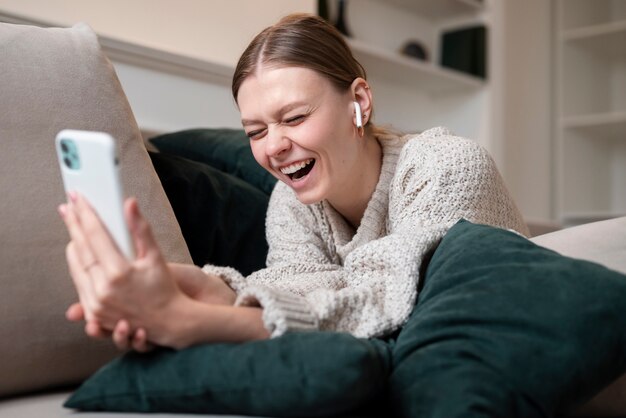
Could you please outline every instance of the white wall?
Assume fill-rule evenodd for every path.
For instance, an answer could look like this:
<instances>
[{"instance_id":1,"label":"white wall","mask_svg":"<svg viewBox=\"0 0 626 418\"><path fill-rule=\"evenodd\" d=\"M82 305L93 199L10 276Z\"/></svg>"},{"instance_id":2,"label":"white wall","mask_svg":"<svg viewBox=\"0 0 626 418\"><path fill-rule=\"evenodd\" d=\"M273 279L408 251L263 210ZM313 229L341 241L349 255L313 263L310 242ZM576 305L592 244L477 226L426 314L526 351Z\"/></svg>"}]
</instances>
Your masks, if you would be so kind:
<instances>
[{"instance_id":1,"label":"white wall","mask_svg":"<svg viewBox=\"0 0 626 418\"><path fill-rule=\"evenodd\" d=\"M168 52L226 68L234 68L238 58L254 35L286 14L294 12L316 12L316 0L273 0L269 1L247 0L105 0L95 1L73 0L0 0L0 14L17 17L17 21L40 23L55 26L70 26L80 21L86 22L101 36L126 43ZM231 96L228 76L215 80L195 79L184 74L158 71L129 63L112 55L112 61L139 125L144 131L166 132L195 127L241 127L239 115Z\"/></svg>"},{"instance_id":2,"label":"white wall","mask_svg":"<svg viewBox=\"0 0 626 418\"><path fill-rule=\"evenodd\" d=\"M213 1L191 0L153 0L113 1L52 0L45 2L30 0L0 0L0 11L55 25L66 26L84 20L101 36L232 67L251 38L261 29L273 23L282 15L295 11L316 12L317 0L275 0L267 1L247 0ZM239 126L238 116L225 82L217 85L170 74L161 77L158 73L118 60L114 55L112 59L140 126L145 130L166 131L201 126ZM376 99L375 122L392 125L408 132L420 131L438 125L448 126L460 135L471 137L489 147L488 133L482 120L487 103L482 92L473 93L474 97L461 96L429 97L417 86L408 87L403 80L391 81L381 76L381 70L368 68ZM381 0L362 0L348 3L349 22L356 39L395 51L408 39L422 39L430 49L432 59L436 61L437 39L436 24L400 9L386 6Z\"/></svg>"},{"instance_id":3,"label":"white wall","mask_svg":"<svg viewBox=\"0 0 626 418\"><path fill-rule=\"evenodd\" d=\"M487 3L490 29L490 76L488 88L463 97L433 98L411 89L381 79L375 72L369 71L377 96L376 122L389 122L407 131L424 129L439 124L450 126L459 134L477 139L491 151L525 217L540 221L552 219L552 141L551 74L551 0L494 0ZM82 20L88 22L99 35L232 67L252 36L285 14L296 11L315 12L317 0L99 0L0 0L0 13L7 13L50 24L66 26ZM160 73L114 60L118 75L141 127L146 130L167 131L203 126L239 127L239 117L230 95L228 83L209 83L174 74ZM404 16L376 0L349 1L353 33L360 39L394 49L391 39L414 37L425 39L428 45L436 45L431 25L425 21L415 25L415 17Z\"/></svg>"},{"instance_id":4,"label":"white wall","mask_svg":"<svg viewBox=\"0 0 626 418\"><path fill-rule=\"evenodd\" d=\"M231 94L230 84L216 84L151 70L119 62L114 62L115 69L140 127L144 131L155 133L171 132L184 129L206 127L241 128L240 116Z\"/></svg>"},{"instance_id":5,"label":"white wall","mask_svg":"<svg viewBox=\"0 0 626 418\"><path fill-rule=\"evenodd\" d=\"M239 56L252 37L262 29L274 23L279 17L292 12L316 12L316 0L273 0L269 1L249 0L78 0L0 0L0 10L56 25L68 26L80 21L88 23L98 34L179 54L228 65L235 65Z\"/></svg>"}]
</instances>

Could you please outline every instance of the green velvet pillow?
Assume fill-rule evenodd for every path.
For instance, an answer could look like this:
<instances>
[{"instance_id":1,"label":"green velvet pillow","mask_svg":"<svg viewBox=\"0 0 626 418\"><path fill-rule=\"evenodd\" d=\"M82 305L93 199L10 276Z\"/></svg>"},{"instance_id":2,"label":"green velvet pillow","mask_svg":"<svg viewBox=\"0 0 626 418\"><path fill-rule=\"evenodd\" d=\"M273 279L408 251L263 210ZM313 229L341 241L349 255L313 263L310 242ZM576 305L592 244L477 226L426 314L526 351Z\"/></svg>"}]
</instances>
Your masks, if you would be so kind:
<instances>
[{"instance_id":1,"label":"green velvet pillow","mask_svg":"<svg viewBox=\"0 0 626 418\"><path fill-rule=\"evenodd\" d=\"M214 414L239 414L284 417L307 417L340 415L377 402L387 379L391 360L388 346L382 341L359 339L343 333L312 332L287 334L279 338L241 344L218 344L198 346L179 351L160 349L147 354L129 353L105 366L85 382L65 403L66 407L92 411L175 412Z\"/></svg>"},{"instance_id":2,"label":"green velvet pillow","mask_svg":"<svg viewBox=\"0 0 626 418\"><path fill-rule=\"evenodd\" d=\"M277 180L257 163L251 151L248 138L243 130L239 129L190 129L162 135L149 139L151 143L160 151L176 155L207 164L222 171L240 178L258 188L266 194L270 194Z\"/></svg>"},{"instance_id":3,"label":"green velvet pillow","mask_svg":"<svg viewBox=\"0 0 626 418\"><path fill-rule=\"evenodd\" d=\"M393 354L394 370L390 378L390 403L399 417L544 417L567 413L593 396L626 370L626 276L593 263L564 257L509 231L461 221L448 232L432 256L427 268L425 283L411 317L398 336Z\"/></svg>"},{"instance_id":4,"label":"green velvet pillow","mask_svg":"<svg viewBox=\"0 0 626 418\"><path fill-rule=\"evenodd\" d=\"M265 233L265 220L269 196L241 179L223 172L208 165L170 154L149 152L151 160L175 214L194 263L201 266L208 264L233 267L243 274L247 275L264 267L268 249Z\"/></svg>"}]
</instances>

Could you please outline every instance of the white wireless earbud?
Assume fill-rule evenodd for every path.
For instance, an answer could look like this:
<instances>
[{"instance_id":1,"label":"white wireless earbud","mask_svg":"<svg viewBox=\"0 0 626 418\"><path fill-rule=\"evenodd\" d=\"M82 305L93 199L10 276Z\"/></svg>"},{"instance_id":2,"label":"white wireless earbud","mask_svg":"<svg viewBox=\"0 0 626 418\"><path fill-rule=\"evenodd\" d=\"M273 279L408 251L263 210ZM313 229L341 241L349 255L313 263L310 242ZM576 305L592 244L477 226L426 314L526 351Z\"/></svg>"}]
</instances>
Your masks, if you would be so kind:
<instances>
[{"instance_id":1,"label":"white wireless earbud","mask_svg":"<svg viewBox=\"0 0 626 418\"><path fill-rule=\"evenodd\" d=\"M356 101L353 102L355 108L356 118L356 127L358 128L362 128L363 126L361 110L361 108L358 102Z\"/></svg>"}]
</instances>

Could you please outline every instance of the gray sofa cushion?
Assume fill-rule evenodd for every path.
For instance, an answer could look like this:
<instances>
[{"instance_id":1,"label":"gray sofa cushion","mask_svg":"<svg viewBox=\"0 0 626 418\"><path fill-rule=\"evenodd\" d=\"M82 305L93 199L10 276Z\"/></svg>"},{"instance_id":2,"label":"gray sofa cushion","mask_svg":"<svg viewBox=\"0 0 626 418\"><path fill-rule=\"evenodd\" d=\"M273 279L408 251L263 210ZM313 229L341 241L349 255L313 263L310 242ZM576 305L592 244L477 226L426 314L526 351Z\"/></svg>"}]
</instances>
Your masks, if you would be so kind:
<instances>
[{"instance_id":1,"label":"gray sofa cushion","mask_svg":"<svg viewBox=\"0 0 626 418\"><path fill-rule=\"evenodd\" d=\"M22 25L0 24L0 72L2 80L2 104L0 108L0 138L2 145L0 156L0 235L3 241L0 256L0 340L0 397L23 392L79 382L116 354L108 340L97 344L85 336L81 325L68 323L64 318L65 308L77 299L66 265L64 251L69 237L55 209L65 198L55 155L54 139L57 132L65 128L107 131L119 140L121 168L126 194L136 195L143 211L152 224L158 241L169 261L192 262L170 206L150 162L131 110L111 64L101 51L95 34L85 24L69 29L46 29Z\"/></svg>"},{"instance_id":2,"label":"gray sofa cushion","mask_svg":"<svg viewBox=\"0 0 626 418\"><path fill-rule=\"evenodd\" d=\"M0 416L14 418L35 418L33 417L49 418L136 418L146 417L146 415L138 413L96 412L82 412L78 414L73 410L65 408L61 405L70 396L70 392L50 392L52 393L40 394L34 396L20 397L4 401L0 401ZM163 418L194 418L199 415L182 414L173 414L164 413L151 415L154 417ZM202 415L202 418L224 418L224 415ZM228 415L229 418L245 418L242 416Z\"/></svg>"},{"instance_id":3,"label":"gray sofa cushion","mask_svg":"<svg viewBox=\"0 0 626 418\"><path fill-rule=\"evenodd\" d=\"M566 256L583 259L601 264L618 271L626 273L626 217L590 223L535 237L531 240L539 245L552 249Z\"/></svg>"}]
</instances>

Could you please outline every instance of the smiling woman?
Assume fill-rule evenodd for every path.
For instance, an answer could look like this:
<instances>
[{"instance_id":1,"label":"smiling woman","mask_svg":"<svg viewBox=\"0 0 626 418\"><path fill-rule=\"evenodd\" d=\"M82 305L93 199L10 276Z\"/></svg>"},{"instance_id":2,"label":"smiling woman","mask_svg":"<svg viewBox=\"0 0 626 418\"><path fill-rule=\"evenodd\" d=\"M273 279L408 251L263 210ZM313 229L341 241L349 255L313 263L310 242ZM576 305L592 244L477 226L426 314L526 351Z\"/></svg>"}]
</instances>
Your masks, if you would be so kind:
<instances>
[{"instance_id":1,"label":"smiling woman","mask_svg":"<svg viewBox=\"0 0 626 418\"><path fill-rule=\"evenodd\" d=\"M77 391L66 405L77 408L163 412L167 411L275 416L530 417L560 416L588 399L626 370L626 282L623 275L592 263L571 259L537 246L520 235L527 231L488 153L477 144L436 126L419 135L402 135L376 127L372 121L375 97L365 74L336 30L314 15L292 15L261 32L241 58L232 88L255 159L279 181L273 190L265 218L269 249L266 267L244 274L232 268L207 265L202 268L169 262L134 197L126 202L125 214L137 258L124 258L83 196L75 195L59 209L71 236L66 256L80 300L67 311L68 319L85 322L89 336L111 338L117 346L149 354L130 353L103 368ZM223 236L234 236L227 218L201 213L225 229ZM253 202L244 199L235 221L250 216ZM598 234L598 248L613 236L616 224L610 223L611 234ZM97 50L94 34L89 31L89 50ZM23 48L14 47L14 62L23 55ZM94 68L111 69L98 57ZM207 199L201 187L189 194ZM29 332L41 340L40 332L25 325ZM578 242L591 238L585 234L573 236ZM617 241L605 248L618 253ZM52 106L40 106L42 115ZM45 33L37 27L37 40Z\"/></svg>"},{"instance_id":2,"label":"smiling woman","mask_svg":"<svg viewBox=\"0 0 626 418\"><path fill-rule=\"evenodd\" d=\"M388 335L401 327L415 303L422 261L449 228L460 218L525 232L526 228L491 159L485 151L474 142L454 136L444 128L432 129L419 136L401 136L372 124L373 96L364 69L355 59L341 35L320 18L308 15L290 15L258 34L242 55L233 78L233 95L238 105L254 156L258 163L279 180L271 199L267 215L268 267L245 278L231 269L206 266L203 271L220 276L238 295L236 305L262 307L264 325L275 337L292 330L317 329L344 331L363 337Z\"/></svg>"},{"instance_id":3,"label":"smiling woman","mask_svg":"<svg viewBox=\"0 0 626 418\"><path fill-rule=\"evenodd\" d=\"M310 204L326 200L335 208L341 211L352 225L358 226L378 179L381 161L381 149L374 135L369 129L361 136L355 124L355 101L360 102L360 107L364 114L370 113L372 106L371 92L364 78L356 78L347 91L339 91L328 79L311 69L299 67L280 67L260 64L245 80L238 91L237 102L244 121L244 126L251 139L251 147L256 160L279 180L290 186L302 204Z\"/></svg>"},{"instance_id":4,"label":"smiling woman","mask_svg":"<svg viewBox=\"0 0 626 418\"><path fill-rule=\"evenodd\" d=\"M87 332L93 336L111 336L119 347L147 351L155 344L179 349L204 343L239 342L278 337L293 331L335 331L366 338L389 338L404 327L415 305L427 260L448 230L461 219L527 233L527 229L489 154L475 142L455 136L445 128L433 128L419 135L402 135L373 125L374 97L365 73L336 29L317 16L300 14L287 16L255 37L238 62L231 86L255 160L279 181L272 194L266 220L268 246L267 267L245 277L233 268L208 265L201 268L166 263L133 199L126 204L126 216L137 250L137 259L129 261L118 255L87 202L78 195L60 211L71 233L68 260L81 300L67 312L71 320L88 319Z\"/></svg>"},{"instance_id":5,"label":"smiling woman","mask_svg":"<svg viewBox=\"0 0 626 418\"><path fill-rule=\"evenodd\" d=\"M423 260L455 222L461 218L527 233L526 227L489 154L475 142L452 135L446 128L435 128L418 135L400 135L372 124L374 98L362 66L355 59L342 36L321 18L303 13L287 16L255 37L238 62L231 87L256 161L279 181L271 197L266 220L269 249L266 268L245 277L232 268L207 265L202 269L169 264L163 259L134 200L127 204L126 215L138 255L130 262L117 254L89 204L79 196L59 209L73 238L68 248L68 260L81 300L67 311L71 320L87 319L87 333L93 337L111 336L120 348L148 349L154 344L180 348L202 343L277 337L289 331L317 329L348 332L359 337L386 336L400 329L415 305ZM188 292L204 285L208 291Z\"/></svg>"}]
</instances>

